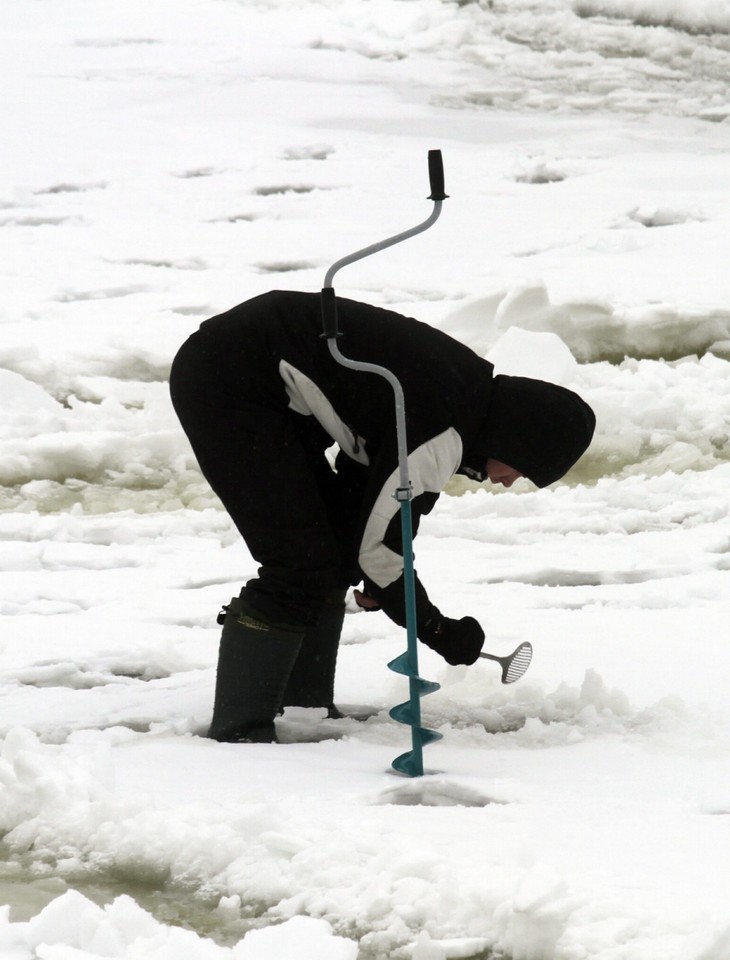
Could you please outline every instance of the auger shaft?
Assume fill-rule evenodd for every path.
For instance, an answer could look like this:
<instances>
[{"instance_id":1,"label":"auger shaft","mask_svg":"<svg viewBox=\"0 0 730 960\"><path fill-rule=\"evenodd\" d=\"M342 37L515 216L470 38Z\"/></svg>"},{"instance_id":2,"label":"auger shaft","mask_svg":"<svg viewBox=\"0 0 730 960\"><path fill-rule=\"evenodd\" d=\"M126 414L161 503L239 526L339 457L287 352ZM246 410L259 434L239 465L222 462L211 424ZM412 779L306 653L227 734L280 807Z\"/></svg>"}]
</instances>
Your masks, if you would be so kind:
<instances>
[{"instance_id":1,"label":"auger shaft","mask_svg":"<svg viewBox=\"0 0 730 960\"><path fill-rule=\"evenodd\" d=\"M343 366L358 371L373 373L386 379L393 389L396 421L399 475L399 485L394 495L399 504L401 518L403 553L403 579L406 611L407 649L405 654L388 664L389 668L407 677L409 681L409 700L393 708L390 713L393 719L411 726L413 750L396 758L392 764L394 769L409 776L423 776L422 746L441 737L437 732L421 728L420 698L436 689L440 686L418 677L417 627L411 507L412 491L409 476L404 393L400 382L393 372L385 367L348 358L341 353L337 341L341 334L338 328L336 299L332 282L335 274L340 268L416 235L429 228L438 219L445 197L443 168L440 150L431 150L428 157L431 198L435 204L432 214L424 221L415 227L364 248L337 261L328 269L321 295L323 329L332 357Z\"/></svg>"}]
</instances>

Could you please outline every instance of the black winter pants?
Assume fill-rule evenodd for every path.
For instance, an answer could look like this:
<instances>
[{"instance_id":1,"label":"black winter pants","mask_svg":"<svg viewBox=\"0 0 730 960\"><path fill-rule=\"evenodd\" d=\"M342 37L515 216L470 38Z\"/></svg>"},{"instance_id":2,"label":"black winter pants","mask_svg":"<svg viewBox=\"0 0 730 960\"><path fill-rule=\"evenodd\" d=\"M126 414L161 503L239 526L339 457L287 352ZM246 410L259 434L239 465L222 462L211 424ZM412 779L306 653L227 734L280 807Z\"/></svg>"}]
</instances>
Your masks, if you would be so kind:
<instances>
[{"instance_id":1,"label":"black winter pants","mask_svg":"<svg viewBox=\"0 0 730 960\"><path fill-rule=\"evenodd\" d=\"M259 392L248 386L245 358L236 358L235 372L229 358L219 356L214 339L198 331L182 345L171 367L170 384L172 402L206 479L223 504L260 567L256 578L246 585L246 598L269 621L306 626L316 620L326 593L358 581L354 557L353 531L359 510L360 467L335 474L323 453L331 441L313 418L294 413L282 403L262 402Z\"/></svg>"}]
</instances>

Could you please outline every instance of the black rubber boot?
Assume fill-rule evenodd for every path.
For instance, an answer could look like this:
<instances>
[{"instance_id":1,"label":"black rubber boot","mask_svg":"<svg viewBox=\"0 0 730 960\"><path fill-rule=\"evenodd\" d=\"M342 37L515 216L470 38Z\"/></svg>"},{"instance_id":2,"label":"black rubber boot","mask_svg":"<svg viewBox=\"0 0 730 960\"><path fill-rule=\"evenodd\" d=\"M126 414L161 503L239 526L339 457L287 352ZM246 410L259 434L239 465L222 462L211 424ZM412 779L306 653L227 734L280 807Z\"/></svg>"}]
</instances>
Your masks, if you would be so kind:
<instances>
[{"instance_id":1,"label":"black rubber boot","mask_svg":"<svg viewBox=\"0 0 730 960\"><path fill-rule=\"evenodd\" d=\"M288 625L273 625L257 617L241 598L233 598L225 614L219 651L213 719L208 734L210 738L222 742L276 742L274 719L282 706L282 699L289 675L296 660L304 634L304 628Z\"/></svg>"},{"instance_id":2,"label":"black rubber boot","mask_svg":"<svg viewBox=\"0 0 730 960\"><path fill-rule=\"evenodd\" d=\"M304 634L298 657L291 671L283 696L282 706L325 707L329 718L343 718L342 714L334 704L334 683L338 649L345 613L345 603L346 589L333 591L327 595L318 620Z\"/></svg>"}]
</instances>

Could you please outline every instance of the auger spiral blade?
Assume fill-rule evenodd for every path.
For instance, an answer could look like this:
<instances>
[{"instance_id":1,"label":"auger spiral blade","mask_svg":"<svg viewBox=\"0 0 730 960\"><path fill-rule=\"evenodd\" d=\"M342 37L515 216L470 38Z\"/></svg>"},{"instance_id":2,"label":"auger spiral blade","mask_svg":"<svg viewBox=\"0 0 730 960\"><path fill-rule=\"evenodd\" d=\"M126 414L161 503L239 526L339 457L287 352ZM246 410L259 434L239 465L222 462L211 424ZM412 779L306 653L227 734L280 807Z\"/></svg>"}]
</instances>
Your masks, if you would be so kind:
<instances>
[{"instance_id":1,"label":"auger spiral blade","mask_svg":"<svg viewBox=\"0 0 730 960\"><path fill-rule=\"evenodd\" d=\"M528 641L524 641L509 656L501 657L482 652L479 657L498 662L502 668L501 683L510 684L520 679L530 666L533 651L532 644Z\"/></svg>"},{"instance_id":2,"label":"auger spiral blade","mask_svg":"<svg viewBox=\"0 0 730 960\"><path fill-rule=\"evenodd\" d=\"M410 777L423 776L423 766L422 747L441 739L442 735L436 731L421 726L420 701L422 697L434 692L440 688L440 683L426 680L414 674L411 664L411 657L408 651L388 663L388 669L407 677L409 681L410 699L393 707L389 710L389 716L395 721L411 727L412 749L392 760L392 768L398 772Z\"/></svg>"},{"instance_id":3,"label":"auger spiral blade","mask_svg":"<svg viewBox=\"0 0 730 960\"><path fill-rule=\"evenodd\" d=\"M423 776L422 747L438 740L442 739L442 735L435 731L421 727L413 730L414 737L418 735L418 745L414 745L414 749L398 756L392 762L392 768L398 772L411 777Z\"/></svg>"},{"instance_id":4,"label":"auger spiral blade","mask_svg":"<svg viewBox=\"0 0 730 960\"><path fill-rule=\"evenodd\" d=\"M425 731L425 728L420 727L420 715L416 717L415 713L421 711L414 711L413 705L410 700L394 706L389 711L389 716L397 722L414 727L418 727L424 732L434 733L432 731ZM437 739L441 739L441 734L435 734L426 742L432 742ZM434 690L427 690L428 694ZM437 688L439 684L434 684Z\"/></svg>"},{"instance_id":5,"label":"auger spiral blade","mask_svg":"<svg viewBox=\"0 0 730 960\"><path fill-rule=\"evenodd\" d=\"M440 689L440 684L434 681L428 681L418 676L414 676L411 669L409 653L407 651L387 664L388 668L393 671L409 678L414 682L421 697L425 696Z\"/></svg>"}]
</instances>

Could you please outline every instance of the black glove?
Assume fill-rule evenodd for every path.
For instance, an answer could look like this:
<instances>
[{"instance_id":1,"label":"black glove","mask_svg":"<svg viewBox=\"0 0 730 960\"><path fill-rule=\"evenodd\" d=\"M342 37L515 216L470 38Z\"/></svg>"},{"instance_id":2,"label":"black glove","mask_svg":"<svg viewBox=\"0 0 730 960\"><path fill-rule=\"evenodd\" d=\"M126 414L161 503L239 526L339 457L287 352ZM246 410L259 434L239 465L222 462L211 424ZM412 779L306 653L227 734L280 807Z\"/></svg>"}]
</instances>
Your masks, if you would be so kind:
<instances>
[{"instance_id":1,"label":"black glove","mask_svg":"<svg viewBox=\"0 0 730 960\"><path fill-rule=\"evenodd\" d=\"M472 617L464 617L459 620L447 618L437 614L430 618L419 632L419 638L428 646L439 654L451 665L471 665L478 659L485 637L483 630L477 621Z\"/></svg>"}]
</instances>

